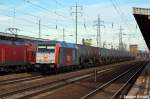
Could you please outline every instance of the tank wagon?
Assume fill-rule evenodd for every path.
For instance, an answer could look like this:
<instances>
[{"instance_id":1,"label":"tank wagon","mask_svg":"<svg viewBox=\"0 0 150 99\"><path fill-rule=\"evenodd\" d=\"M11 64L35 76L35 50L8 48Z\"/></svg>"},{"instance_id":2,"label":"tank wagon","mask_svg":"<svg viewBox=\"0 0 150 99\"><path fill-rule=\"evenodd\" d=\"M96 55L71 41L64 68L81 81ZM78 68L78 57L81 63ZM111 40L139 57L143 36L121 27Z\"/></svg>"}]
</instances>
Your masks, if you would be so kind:
<instances>
[{"instance_id":1,"label":"tank wagon","mask_svg":"<svg viewBox=\"0 0 150 99\"><path fill-rule=\"evenodd\" d=\"M89 63L90 65L93 64L94 66L94 63L100 63L100 52L98 47L87 46L79 44L75 45L77 46L77 56L78 64L83 65L84 67L84 65L88 66Z\"/></svg>"}]
</instances>

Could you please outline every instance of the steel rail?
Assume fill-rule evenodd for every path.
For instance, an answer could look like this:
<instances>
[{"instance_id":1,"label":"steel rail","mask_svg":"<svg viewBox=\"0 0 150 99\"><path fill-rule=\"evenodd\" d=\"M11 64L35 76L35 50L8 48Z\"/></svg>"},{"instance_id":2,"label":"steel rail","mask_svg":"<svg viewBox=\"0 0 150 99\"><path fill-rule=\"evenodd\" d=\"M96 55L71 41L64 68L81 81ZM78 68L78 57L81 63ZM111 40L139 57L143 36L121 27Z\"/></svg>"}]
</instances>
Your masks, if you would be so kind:
<instances>
[{"instance_id":1,"label":"steel rail","mask_svg":"<svg viewBox=\"0 0 150 99\"><path fill-rule=\"evenodd\" d=\"M135 66L131 68L129 68L129 69L118 76L105 83L104 84L99 86L98 84L99 87L93 90L87 94L81 97L80 99L85 99L98 91L103 88L110 84L121 77L126 74L130 71L135 68Z\"/></svg>"},{"instance_id":2,"label":"steel rail","mask_svg":"<svg viewBox=\"0 0 150 99\"><path fill-rule=\"evenodd\" d=\"M114 99L116 96L117 98L117 96L129 83L143 68L142 65L136 72L136 73L133 74L129 80L127 80L127 81L117 92L113 94L113 97L112 95L110 99ZM144 66L144 65L143 64L143 66Z\"/></svg>"},{"instance_id":3,"label":"steel rail","mask_svg":"<svg viewBox=\"0 0 150 99\"><path fill-rule=\"evenodd\" d=\"M81 76L81 75L77 77L67 79L63 80L56 81L40 85L36 86L23 89L19 90L18 90L11 92L0 94L0 97L4 97L15 98L13 97L18 98L24 98L29 96L29 97L33 95L34 94L47 90L51 90L62 87L64 86L80 80L85 79L94 75L93 73L89 73L91 74L86 74L85 76L85 74ZM110 69L100 70L97 72L98 74L106 72L107 71L109 71L115 68L108 68Z\"/></svg>"}]
</instances>

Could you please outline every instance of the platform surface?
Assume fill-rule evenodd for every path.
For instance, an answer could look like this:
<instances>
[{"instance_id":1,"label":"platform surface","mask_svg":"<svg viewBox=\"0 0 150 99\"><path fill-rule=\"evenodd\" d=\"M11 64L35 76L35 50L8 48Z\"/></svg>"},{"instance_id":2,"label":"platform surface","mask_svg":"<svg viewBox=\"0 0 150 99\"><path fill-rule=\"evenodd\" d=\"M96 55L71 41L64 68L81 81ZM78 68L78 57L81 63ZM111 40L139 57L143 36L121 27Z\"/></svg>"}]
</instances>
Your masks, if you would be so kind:
<instances>
[{"instance_id":1,"label":"platform surface","mask_svg":"<svg viewBox=\"0 0 150 99\"><path fill-rule=\"evenodd\" d=\"M125 96L125 99L150 99L150 62L149 62L144 69L138 79L137 79L135 83L129 92L127 96Z\"/></svg>"}]
</instances>

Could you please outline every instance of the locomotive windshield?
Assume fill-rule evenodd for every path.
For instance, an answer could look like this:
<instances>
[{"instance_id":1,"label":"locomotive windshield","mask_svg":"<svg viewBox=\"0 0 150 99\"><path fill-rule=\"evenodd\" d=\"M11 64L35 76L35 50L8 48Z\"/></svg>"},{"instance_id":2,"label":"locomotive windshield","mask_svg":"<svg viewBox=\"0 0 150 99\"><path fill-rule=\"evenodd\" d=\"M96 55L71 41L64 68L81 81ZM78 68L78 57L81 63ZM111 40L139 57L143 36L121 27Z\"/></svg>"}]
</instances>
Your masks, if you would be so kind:
<instances>
[{"instance_id":1,"label":"locomotive windshield","mask_svg":"<svg viewBox=\"0 0 150 99\"><path fill-rule=\"evenodd\" d=\"M44 45L45 46L41 45L39 46L38 47L38 52L45 52L49 53L52 52L52 53L56 51L55 50L54 46L50 46Z\"/></svg>"}]
</instances>

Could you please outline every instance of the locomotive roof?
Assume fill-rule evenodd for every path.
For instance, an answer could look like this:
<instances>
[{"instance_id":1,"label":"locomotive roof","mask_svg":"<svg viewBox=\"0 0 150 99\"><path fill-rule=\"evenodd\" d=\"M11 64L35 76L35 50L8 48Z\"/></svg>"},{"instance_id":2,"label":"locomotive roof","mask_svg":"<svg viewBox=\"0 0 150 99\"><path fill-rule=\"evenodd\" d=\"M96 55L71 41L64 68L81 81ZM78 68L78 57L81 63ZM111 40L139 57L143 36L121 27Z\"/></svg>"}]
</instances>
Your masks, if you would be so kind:
<instances>
[{"instance_id":1,"label":"locomotive roof","mask_svg":"<svg viewBox=\"0 0 150 99\"><path fill-rule=\"evenodd\" d=\"M11 39L19 41L29 40L34 41L48 41L48 39L44 39L32 37L22 35L12 34L8 33L0 32L0 39L5 40L10 40Z\"/></svg>"},{"instance_id":2,"label":"locomotive roof","mask_svg":"<svg viewBox=\"0 0 150 99\"><path fill-rule=\"evenodd\" d=\"M53 46L57 44L55 43L58 43L58 41L48 40L50 41L40 41L39 40L38 45L49 45Z\"/></svg>"},{"instance_id":3,"label":"locomotive roof","mask_svg":"<svg viewBox=\"0 0 150 99\"><path fill-rule=\"evenodd\" d=\"M72 43L67 43L63 41L64 42L59 42L61 46L61 47L70 48L76 48L76 44Z\"/></svg>"},{"instance_id":4,"label":"locomotive roof","mask_svg":"<svg viewBox=\"0 0 150 99\"><path fill-rule=\"evenodd\" d=\"M25 42L21 42L13 41L9 40L11 41L5 40L0 40L0 44L11 44L20 45L25 44Z\"/></svg>"},{"instance_id":5,"label":"locomotive roof","mask_svg":"<svg viewBox=\"0 0 150 99\"><path fill-rule=\"evenodd\" d=\"M38 45L43 45L56 46L56 44L60 46L60 47L69 48L76 48L76 44L72 43L68 43L63 41L41 41L43 42L39 42Z\"/></svg>"}]
</instances>

